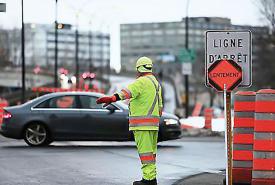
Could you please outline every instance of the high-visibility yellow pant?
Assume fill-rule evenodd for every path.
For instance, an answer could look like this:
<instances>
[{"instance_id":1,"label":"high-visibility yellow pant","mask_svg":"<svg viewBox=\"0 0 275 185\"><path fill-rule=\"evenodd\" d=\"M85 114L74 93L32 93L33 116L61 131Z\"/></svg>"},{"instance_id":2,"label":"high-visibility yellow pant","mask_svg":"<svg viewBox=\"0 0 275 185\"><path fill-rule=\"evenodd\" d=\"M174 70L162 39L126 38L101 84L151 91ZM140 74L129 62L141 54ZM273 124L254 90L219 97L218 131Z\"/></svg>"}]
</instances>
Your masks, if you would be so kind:
<instances>
[{"instance_id":1,"label":"high-visibility yellow pant","mask_svg":"<svg viewBox=\"0 0 275 185\"><path fill-rule=\"evenodd\" d=\"M157 174L156 169L156 157L157 149L158 131L156 130L135 130L134 132L133 130L135 140L137 147L139 155L142 165L143 178L146 180L151 180L155 179Z\"/></svg>"}]
</instances>

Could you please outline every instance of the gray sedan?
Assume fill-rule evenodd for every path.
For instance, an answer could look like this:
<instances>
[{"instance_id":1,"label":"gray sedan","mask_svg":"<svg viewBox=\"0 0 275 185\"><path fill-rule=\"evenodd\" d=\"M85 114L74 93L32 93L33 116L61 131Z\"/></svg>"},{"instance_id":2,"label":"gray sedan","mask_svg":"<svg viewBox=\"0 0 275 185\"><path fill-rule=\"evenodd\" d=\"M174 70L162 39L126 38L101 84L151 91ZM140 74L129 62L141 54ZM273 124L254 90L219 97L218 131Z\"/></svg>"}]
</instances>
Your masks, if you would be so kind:
<instances>
[{"instance_id":1,"label":"gray sedan","mask_svg":"<svg viewBox=\"0 0 275 185\"><path fill-rule=\"evenodd\" d=\"M17 139L24 139L27 144L31 146L39 146L48 145L54 141L126 141L133 140L132 134L129 130L128 121L128 106L121 102L115 102L104 108L96 103L96 98L103 96L103 94L87 92L61 92L59 93L53 93L42 96L32 100L22 105L9 107L4 108L4 117L2 125L0 127L0 133L5 137ZM175 115L164 113L161 118L159 136L159 141L177 139L181 137L181 130L178 118Z\"/></svg>"}]
</instances>

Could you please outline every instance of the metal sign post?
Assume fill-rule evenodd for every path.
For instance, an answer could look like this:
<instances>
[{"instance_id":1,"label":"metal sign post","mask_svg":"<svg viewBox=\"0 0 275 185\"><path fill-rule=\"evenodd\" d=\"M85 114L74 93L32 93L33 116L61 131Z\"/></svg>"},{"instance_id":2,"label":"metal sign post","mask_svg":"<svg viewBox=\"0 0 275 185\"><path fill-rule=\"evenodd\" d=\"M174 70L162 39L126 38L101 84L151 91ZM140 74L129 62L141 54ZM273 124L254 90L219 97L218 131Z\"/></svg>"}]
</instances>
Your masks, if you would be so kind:
<instances>
[{"instance_id":1,"label":"metal sign post","mask_svg":"<svg viewBox=\"0 0 275 185\"><path fill-rule=\"evenodd\" d=\"M225 136L226 158L227 162L226 167L226 185L232 185L232 132L231 113L231 92L228 92L226 86L226 84L224 84L224 92L223 90L224 96L224 108L225 124L225 128L226 128L225 132Z\"/></svg>"}]
</instances>

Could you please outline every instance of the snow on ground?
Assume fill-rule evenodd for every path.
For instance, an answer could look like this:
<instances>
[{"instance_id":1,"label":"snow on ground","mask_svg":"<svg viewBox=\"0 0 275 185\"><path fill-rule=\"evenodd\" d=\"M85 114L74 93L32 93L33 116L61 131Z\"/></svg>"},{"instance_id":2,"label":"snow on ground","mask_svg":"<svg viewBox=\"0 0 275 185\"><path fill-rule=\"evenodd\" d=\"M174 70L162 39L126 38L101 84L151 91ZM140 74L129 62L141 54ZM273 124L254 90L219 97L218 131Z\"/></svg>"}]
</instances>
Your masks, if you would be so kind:
<instances>
[{"instance_id":1,"label":"snow on ground","mask_svg":"<svg viewBox=\"0 0 275 185\"><path fill-rule=\"evenodd\" d=\"M205 122L205 118L203 117L189 117L186 119L184 118L179 120L181 124L184 128L204 128ZM225 131L225 119L223 118L213 118L212 121L212 131L221 132ZM232 126L233 124L233 117L232 119Z\"/></svg>"}]
</instances>

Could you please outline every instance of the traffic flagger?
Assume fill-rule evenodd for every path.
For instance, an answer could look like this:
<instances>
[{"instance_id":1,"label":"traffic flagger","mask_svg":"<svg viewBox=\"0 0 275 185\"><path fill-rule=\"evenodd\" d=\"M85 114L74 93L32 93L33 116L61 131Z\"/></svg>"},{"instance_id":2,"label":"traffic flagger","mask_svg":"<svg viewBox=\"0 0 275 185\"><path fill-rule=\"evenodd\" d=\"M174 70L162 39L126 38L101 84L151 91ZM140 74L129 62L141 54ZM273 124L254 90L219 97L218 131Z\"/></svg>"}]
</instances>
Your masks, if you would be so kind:
<instances>
[{"instance_id":1,"label":"traffic flagger","mask_svg":"<svg viewBox=\"0 0 275 185\"><path fill-rule=\"evenodd\" d=\"M240 184L240 183L245 184L251 184L252 176L253 154L253 145L254 123L255 101L255 97L256 93L251 91L238 91L234 97L234 126L233 135L234 133L233 140L233 164L232 173L233 183Z\"/></svg>"},{"instance_id":2,"label":"traffic flagger","mask_svg":"<svg viewBox=\"0 0 275 185\"><path fill-rule=\"evenodd\" d=\"M252 185L275 185L275 90L269 89L264 89L257 92L256 96L255 109L255 118L254 122L255 126L254 131L254 137L253 160Z\"/></svg>"},{"instance_id":3,"label":"traffic flagger","mask_svg":"<svg viewBox=\"0 0 275 185\"><path fill-rule=\"evenodd\" d=\"M138 74L136 80L126 88L122 89L119 93L116 93L112 96L106 96L98 99L96 103L105 103L104 107L113 102L120 100L130 99L129 110L129 129L133 132L139 155L142 165L143 179L140 181L135 181L133 185L157 185L156 174L157 174L156 167L156 161L157 145L159 124L159 120L162 113L162 92L161 87L159 83L155 77L152 72L153 64L151 59L147 57L142 57L137 60L136 65L136 69Z\"/></svg>"}]
</instances>

